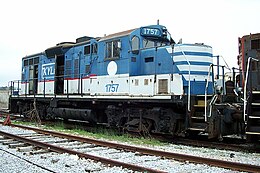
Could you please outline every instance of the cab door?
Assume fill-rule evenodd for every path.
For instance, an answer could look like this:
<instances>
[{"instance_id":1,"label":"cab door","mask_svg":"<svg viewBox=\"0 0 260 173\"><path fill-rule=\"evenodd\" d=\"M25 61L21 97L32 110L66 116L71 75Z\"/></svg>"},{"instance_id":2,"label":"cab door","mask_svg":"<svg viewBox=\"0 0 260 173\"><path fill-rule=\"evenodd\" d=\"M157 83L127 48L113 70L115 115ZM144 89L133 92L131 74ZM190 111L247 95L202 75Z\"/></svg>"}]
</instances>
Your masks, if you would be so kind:
<instances>
[{"instance_id":1,"label":"cab door","mask_svg":"<svg viewBox=\"0 0 260 173\"><path fill-rule=\"evenodd\" d=\"M37 57L35 58L29 59L29 94L37 94L38 78L38 69L39 57Z\"/></svg>"},{"instance_id":2,"label":"cab door","mask_svg":"<svg viewBox=\"0 0 260 173\"><path fill-rule=\"evenodd\" d=\"M95 78L91 78L91 76L93 73L93 65L94 67L97 63L98 54L98 45L96 41L91 41L91 43L85 46L84 47L84 57L81 64L83 64L82 67L81 71L83 72L82 81L82 92L85 94L95 93L95 87L92 87L91 89L91 84L96 82L93 81L97 80Z\"/></svg>"},{"instance_id":3,"label":"cab door","mask_svg":"<svg viewBox=\"0 0 260 173\"><path fill-rule=\"evenodd\" d=\"M56 56L55 76L54 93L58 95L63 94L64 94L64 55L58 55L60 56Z\"/></svg>"},{"instance_id":4,"label":"cab door","mask_svg":"<svg viewBox=\"0 0 260 173\"><path fill-rule=\"evenodd\" d=\"M142 45L143 39L142 37L135 35L134 34L131 38L131 50L129 54L130 63L129 80L130 91L129 95L138 97L139 96L152 96L154 92L154 73L155 65L154 67L155 56L155 52L150 49L154 49L156 48L147 49L143 49Z\"/></svg>"},{"instance_id":5,"label":"cab door","mask_svg":"<svg viewBox=\"0 0 260 173\"><path fill-rule=\"evenodd\" d=\"M29 67L29 92L30 96L32 94L34 94L34 67L35 66L31 65Z\"/></svg>"},{"instance_id":6,"label":"cab door","mask_svg":"<svg viewBox=\"0 0 260 173\"><path fill-rule=\"evenodd\" d=\"M129 76L135 76L140 75L142 68L139 66L141 65L140 58L141 54L140 47L140 40L139 36L135 35L134 34L131 38L131 49L130 47L131 51L129 53L130 64L129 67Z\"/></svg>"},{"instance_id":7,"label":"cab door","mask_svg":"<svg viewBox=\"0 0 260 173\"><path fill-rule=\"evenodd\" d=\"M142 72L140 72L144 75L153 75L157 73L156 70L157 52L157 48L154 41L149 40L147 39L143 39L143 49L141 50L142 58L141 56L142 62L141 60Z\"/></svg>"}]
</instances>

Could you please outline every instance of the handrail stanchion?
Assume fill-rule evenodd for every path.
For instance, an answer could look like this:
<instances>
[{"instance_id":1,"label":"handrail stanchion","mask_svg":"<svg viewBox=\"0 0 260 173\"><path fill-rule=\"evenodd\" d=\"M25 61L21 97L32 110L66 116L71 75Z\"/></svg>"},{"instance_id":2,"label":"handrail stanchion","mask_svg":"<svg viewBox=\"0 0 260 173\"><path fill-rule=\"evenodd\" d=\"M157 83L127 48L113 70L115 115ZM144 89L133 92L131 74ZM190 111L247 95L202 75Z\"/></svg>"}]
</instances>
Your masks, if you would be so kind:
<instances>
[{"instance_id":1,"label":"handrail stanchion","mask_svg":"<svg viewBox=\"0 0 260 173\"><path fill-rule=\"evenodd\" d=\"M234 83L234 87L236 87L236 83L237 83L235 75L235 67L233 67L232 70L232 80Z\"/></svg>"},{"instance_id":2,"label":"handrail stanchion","mask_svg":"<svg viewBox=\"0 0 260 173\"><path fill-rule=\"evenodd\" d=\"M83 74L81 74L81 96L83 96Z\"/></svg>"},{"instance_id":3,"label":"handrail stanchion","mask_svg":"<svg viewBox=\"0 0 260 173\"><path fill-rule=\"evenodd\" d=\"M15 82L13 80L13 95L15 95Z\"/></svg>"},{"instance_id":4,"label":"handrail stanchion","mask_svg":"<svg viewBox=\"0 0 260 173\"><path fill-rule=\"evenodd\" d=\"M25 97L27 97L27 80L25 80Z\"/></svg>"},{"instance_id":5,"label":"handrail stanchion","mask_svg":"<svg viewBox=\"0 0 260 173\"><path fill-rule=\"evenodd\" d=\"M35 97L36 92L35 89L36 89L35 84L36 81L34 77L33 79L33 89L34 99Z\"/></svg>"},{"instance_id":6,"label":"handrail stanchion","mask_svg":"<svg viewBox=\"0 0 260 173\"><path fill-rule=\"evenodd\" d=\"M80 77L82 76L78 75L77 78L78 76L78 94L80 94L80 84L81 86L80 82L81 80Z\"/></svg>"},{"instance_id":7,"label":"handrail stanchion","mask_svg":"<svg viewBox=\"0 0 260 173\"><path fill-rule=\"evenodd\" d=\"M224 67L226 66L222 66L222 75L223 75L222 79L223 93L222 95L225 95L226 93L225 80L225 75L224 77L225 73Z\"/></svg>"},{"instance_id":8,"label":"handrail stanchion","mask_svg":"<svg viewBox=\"0 0 260 173\"><path fill-rule=\"evenodd\" d=\"M11 81L11 95L14 95L13 87L14 89L13 84L15 82Z\"/></svg>"},{"instance_id":9,"label":"handrail stanchion","mask_svg":"<svg viewBox=\"0 0 260 173\"><path fill-rule=\"evenodd\" d=\"M220 72L219 71L220 62L219 59L219 55L215 56L217 57L217 75L216 79L219 79Z\"/></svg>"},{"instance_id":10,"label":"handrail stanchion","mask_svg":"<svg viewBox=\"0 0 260 173\"><path fill-rule=\"evenodd\" d=\"M68 87L69 83L68 78L67 79L67 98L69 98L69 85Z\"/></svg>"},{"instance_id":11,"label":"handrail stanchion","mask_svg":"<svg viewBox=\"0 0 260 173\"><path fill-rule=\"evenodd\" d=\"M44 84L43 88L44 86L43 91L44 98L45 98L45 94L46 90L45 92L46 88L46 78L44 78Z\"/></svg>"},{"instance_id":12,"label":"handrail stanchion","mask_svg":"<svg viewBox=\"0 0 260 173\"><path fill-rule=\"evenodd\" d=\"M17 88L17 97L19 97L19 81L18 79Z\"/></svg>"},{"instance_id":13,"label":"handrail stanchion","mask_svg":"<svg viewBox=\"0 0 260 173\"><path fill-rule=\"evenodd\" d=\"M57 90L57 86L58 84L57 83L58 79L56 78L58 78L55 74L54 79L54 98L56 98ZM55 56L56 56L56 55L55 54Z\"/></svg>"},{"instance_id":14,"label":"handrail stanchion","mask_svg":"<svg viewBox=\"0 0 260 173\"><path fill-rule=\"evenodd\" d=\"M207 94L208 86L210 79L210 74L212 69L213 72L213 64L211 64L209 68L208 75L208 77L205 88L205 110L204 111L205 115L204 116L205 122L207 122Z\"/></svg>"},{"instance_id":15,"label":"handrail stanchion","mask_svg":"<svg viewBox=\"0 0 260 173\"><path fill-rule=\"evenodd\" d=\"M182 53L188 64L189 68L189 76L188 87L189 85L188 90L188 112L190 112L191 108L191 82L190 78L191 72L191 67L189 66L191 66L190 62L187 58L184 52L181 48L182 47L179 47Z\"/></svg>"}]
</instances>

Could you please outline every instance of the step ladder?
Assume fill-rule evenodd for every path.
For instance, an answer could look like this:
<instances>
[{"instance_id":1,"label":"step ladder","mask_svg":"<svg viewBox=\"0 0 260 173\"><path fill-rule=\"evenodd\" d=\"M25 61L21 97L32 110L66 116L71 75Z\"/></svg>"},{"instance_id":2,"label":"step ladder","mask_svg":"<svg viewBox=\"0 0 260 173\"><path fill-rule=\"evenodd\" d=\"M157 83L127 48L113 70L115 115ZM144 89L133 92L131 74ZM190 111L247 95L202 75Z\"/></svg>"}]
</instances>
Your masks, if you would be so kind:
<instances>
[{"instance_id":1,"label":"step ladder","mask_svg":"<svg viewBox=\"0 0 260 173\"><path fill-rule=\"evenodd\" d=\"M203 100L198 100L196 104L192 106L191 113L190 112L189 126L188 130L191 131L195 132L193 133L206 132L207 130L208 124L205 120L205 101Z\"/></svg>"},{"instance_id":2,"label":"step ladder","mask_svg":"<svg viewBox=\"0 0 260 173\"><path fill-rule=\"evenodd\" d=\"M251 98L248 103L247 106L248 113L245 116L245 123L247 124L245 133L246 133L247 136L251 137L253 136L257 138L260 138L260 91L252 91L251 96Z\"/></svg>"}]
</instances>

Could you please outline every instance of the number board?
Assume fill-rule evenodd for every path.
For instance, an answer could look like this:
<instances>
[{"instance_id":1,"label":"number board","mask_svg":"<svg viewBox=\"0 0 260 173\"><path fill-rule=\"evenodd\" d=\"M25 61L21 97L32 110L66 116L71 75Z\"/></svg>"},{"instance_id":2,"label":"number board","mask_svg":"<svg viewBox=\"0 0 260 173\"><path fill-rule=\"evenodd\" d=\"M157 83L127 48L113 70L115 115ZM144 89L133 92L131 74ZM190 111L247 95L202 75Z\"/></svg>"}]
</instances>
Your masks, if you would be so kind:
<instances>
[{"instance_id":1,"label":"number board","mask_svg":"<svg viewBox=\"0 0 260 173\"><path fill-rule=\"evenodd\" d=\"M141 36L150 36L161 37L161 32L158 28L154 28L142 27L141 30Z\"/></svg>"}]
</instances>

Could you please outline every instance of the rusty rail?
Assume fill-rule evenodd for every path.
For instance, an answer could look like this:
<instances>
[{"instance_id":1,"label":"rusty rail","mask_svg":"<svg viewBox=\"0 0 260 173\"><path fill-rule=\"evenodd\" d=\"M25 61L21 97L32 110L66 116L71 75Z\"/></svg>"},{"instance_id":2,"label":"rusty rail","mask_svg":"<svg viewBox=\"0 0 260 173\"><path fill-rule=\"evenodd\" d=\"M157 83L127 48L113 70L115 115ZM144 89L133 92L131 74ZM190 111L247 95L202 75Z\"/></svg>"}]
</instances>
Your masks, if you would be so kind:
<instances>
[{"instance_id":1,"label":"rusty rail","mask_svg":"<svg viewBox=\"0 0 260 173\"><path fill-rule=\"evenodd\" d=\"M57 146L51 144L45 143L30 139L19 136L1 131L0 130L0 135L20 141L29 144L46 149L50 151L52 151L60 153L67 153L75 155L77 155L82 158L86 158L103 163L108 164L106 165L121 166L125 168L137 171L147 172L156 173L164 173L164 171L157 170L140 166L132 164L121 162L114 160L101 157L95 156L89 154L83 153L73 150Z\"/></svg>"},{"instance_id":2,"label":"rusty rail","mask_svg":"<svg viewBox=\"0 0 260 173\"><path fill-rule=\"evenodd\" d=\"M129 151L138 152L144 154L152 155L157 156L164 157L181 161L187 161L200 164L205 164L218 167L230 169L238 171L255 172L260 172L260 166L235 162L220 160L208 158L199 157L190 155L175 153L157 150L150 149L141 147L132 146L121 144L104 141L83 137L72 135L57 132L46 130L42 130L42 129L25 126L19 125L12 125L12 126L26 129L31 130L33 130L39 133L47 134L59 137L67 138L83 142L91 143L96 145L109 147L112 148L121 149Z\"/></svg>"}]
</instances>

